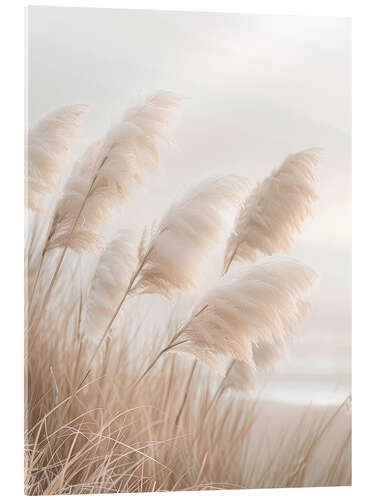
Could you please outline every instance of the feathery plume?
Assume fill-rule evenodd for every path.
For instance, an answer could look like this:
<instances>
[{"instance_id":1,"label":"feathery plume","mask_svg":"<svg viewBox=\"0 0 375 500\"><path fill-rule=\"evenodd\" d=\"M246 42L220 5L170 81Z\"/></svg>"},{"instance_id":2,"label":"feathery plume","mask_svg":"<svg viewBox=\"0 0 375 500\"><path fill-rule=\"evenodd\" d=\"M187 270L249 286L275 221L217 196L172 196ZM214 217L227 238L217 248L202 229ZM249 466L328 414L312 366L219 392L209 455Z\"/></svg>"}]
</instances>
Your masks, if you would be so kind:
<instances>
[{"instance_id":1,"label":"feathery plume","mask_svg":"<svg viewBox=\"0 0 375 500\"><path fill-rule=\"evenodd\" d=\"M221 284L206 294L200 306L201 310L179 333L169 351L185 352L193 355L210 366L214 370L224 375L228 358L245 362L253 367L255 362L253 354L254 346L264 343L272 345L286 343L301 320L305 311L305 296L317 277L313 270L292 258L278 256L264 259L261 263L244 267L238 272L223 279ZM259 364L261 361L260 353L258 353Z\"/></svg>"},{"instance_id":2,"label":"feathery plume","mask_svg":"<svg viewBox=\"0 0 375 500\"><path fill-rule=\"evenodd\" d=\"M311 212L311 206L316 197L315 185L316 181L315 168L317 164L319 149L309 149L287 157L281 166L255 188L248 198L239 214L235 229L228 241L225 260L225 269L227 270L233 260L246 261L254 261L258 253L269 255L283 251L288 251L293 241L293 233L300 230L301 223Z\"/></svg>"},{"instance_id":3,"label":"feathery plume","mask_svg":"<svg viewBox=\"0 0 375 500\"><path fill-rule=\"evenodd\" d=\"M84 154L76 163L65 187L63 196L59 201L56 207L52 226L46 248L50 249L67 246L79 254L86 252L93 252L104 249L104 240L96 231L98 223L101 219L100 214L108 215L112 208L112 201L103 197L100 204L98 204L97 193L94 205L89 194L88 179L92 184L96 171L105 157L105 145L103 141L98 141L87 148Z\"/></svg>"},{"instance_id":4,"label":"feathery plume","mask_svg":"<svg viewBox=\"0 0 375 500\"><path fill-rule=\"evenodd\" d=\"M25 180L27 181L28 207L33 210L43 212L43 195L49 193L53 192L56 188L58 177L63 167L72 144L77 138L82 116L87 110L87 106L81 105L73 105L60 108L46 115L35 127L28 135L27 154L27 175Z\"/></svg>"},{"instance_id":5,"label":"feathery plume","mask_svg":"<svg viewBox=\"0 0 375 500\"><path fill-rule=\"evenodd\" d=\"M88 300L87 318L85 330L91 335L92 331L99 332L103 332L114 313L123 296L124 292L128 287L134 270L137 264L137 258L135 245L129 232L123 229L117 236L108 246L100 257L91 285Z\"/></svg>"},{"instance_id":6,"label":"feathery plume","mask_svg":"<svg viewBox=\"0 0 375 500\"><path fill-rule=\"evenodd\" d=\"M234 175L227 175L222 177L212 178L206 180L187 193L182 200L171 207L161 221L159 227L152 238L145 263L132 290L132 294L155 293L161 294L169 300L173 299L173 294L176 290L189 291L198 288L202 267L212 248L227 236L233 223L234 216L238 210L243 199L247 179Z\"/></svg>"},{"instance_id":7,"label":"feathery plume","mask_svg":"<svg viewBox=\"0 0 375 500\"><path fill-rule=\"evenodd\" d=\"M256 376L260 373L272 370L277 362L282 359L287 355L287 342L281 342L276 340L273 343L261 342L252 345L253 357L251 364L236 360L232 361L222 381L223 387L246 393L254 388L255 380ZM301 323L310 308L310 304L305 298L297 303L297 310L299 317L298 322ZM293 331L291 329L290 337L285 340L292 340L292 335Z\"/></svg>"},{"instance_id":8,"label":"feathery plume","mask_svg":"<svg viewBox=\"0 0 375 500\"><path fill-rule=\"evenodd\" d=\"M286 353L286 348L285 344L276 341L272 343L262 342L252 344L252 358L250 363L237 360L232 363L227 371L223 381L223 386L226 388L235 390L235 391L247 393L254 388L256 378L259 373L272 369L275 363L284 357Z\"/></svg>"},{"instance_id":9,"label":"feathery plume","mask_svg":"<svg viewBox=\"0 0 375 500\"><path fill-rule=\"evenodd\" d=\"M79 230L95 234L111 217L115 209L119 210L131 197L137 185L143 183L145 172L159 172L158 140L166 139L165 130L171 120L174 107L182 100L181 96L169 91L161 91L147 99L141 106L130 109L125 113L123 121L109 132L104 140L99 141L89 148L78 163L75 174L67 184L65 192L57 207L53 227L47 247L67 246L78 252L77 238L73 238L72 233ZM92 251L96 249L91 245L80 244L81 251ZM97 250L102 249L102 242L97 234Z\"/></svg>"}]
</instances>

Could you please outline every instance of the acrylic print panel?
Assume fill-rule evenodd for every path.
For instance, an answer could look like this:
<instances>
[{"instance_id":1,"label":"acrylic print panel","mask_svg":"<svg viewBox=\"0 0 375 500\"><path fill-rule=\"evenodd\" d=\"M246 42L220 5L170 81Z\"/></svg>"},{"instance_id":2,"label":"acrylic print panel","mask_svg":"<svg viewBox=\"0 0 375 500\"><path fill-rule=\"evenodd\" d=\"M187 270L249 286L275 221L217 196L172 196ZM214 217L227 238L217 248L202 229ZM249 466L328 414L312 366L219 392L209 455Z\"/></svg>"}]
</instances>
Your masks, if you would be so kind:
<instances>
[{"instance_id":1,"label":"acrylic print panel","mask_svg":"<svg viewBox=\"0 0 375 500\"><path fill-rule=\"evenodd\" d=\"M330 486L351 485L351 191L350 19L338 18L45 7L28 8L28 70L26 204L27 309L26 493L32 495Z\"/></svg>"}]
</instances>

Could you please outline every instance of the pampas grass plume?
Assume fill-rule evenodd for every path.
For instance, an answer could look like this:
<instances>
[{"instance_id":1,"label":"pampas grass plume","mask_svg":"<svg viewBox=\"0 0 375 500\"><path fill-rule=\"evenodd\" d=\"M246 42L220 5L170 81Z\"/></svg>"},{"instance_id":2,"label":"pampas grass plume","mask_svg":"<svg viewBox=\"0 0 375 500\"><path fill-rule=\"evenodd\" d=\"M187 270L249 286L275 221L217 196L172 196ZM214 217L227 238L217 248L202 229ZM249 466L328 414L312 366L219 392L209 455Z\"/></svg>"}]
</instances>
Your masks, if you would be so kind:
<instances>
[{"instance_id":1,"label":"pampas grass plume","mask_svg":"<svg viewBox=\"0 0 375 500\"><path fill-rule=\"evenodd\" d=\"M102 333L109 322L129 285L133 273L137 264L137 260L136 245L132 236L128 231L124 230L119 232L115 239L110 243L100 257L91 285L89 292L87 318L85 329L85 333L91 338L98 333Z\"/></svg>"},{"instance_id":2,"label":"pampas grass plume","mask_svg":"<svg viewBox=\"0 0 375 500\"><path fill-rule=\"evenodd\" d=\"M273 256L253 265L243 266L230 276L225 277L219 285L206 294L199 306L203 310L194 317L180 333L176 345L169 351L185 352L195 356L220 374L225 375L227 360L240 360L254 367L253 348L261 343L273 344L285 344L302 319L306 310L305 297L318 277L314 270L294 259L281 256Z\"/></svg>"},{"instance_id":3,"label":"pampas grass plume","mask_svg":"<svg viewBox=\"0 0 375 500\"><path fill-rule=\"evenodd\" d=\"M123 120L109 132L103 141L99 141L89 148L77 165L76 173L67 184L65 192L57 207L53 229L49 239L48 248L67 246L77 252L102 250L103 242L97 237L97 248L92 244L95 240L94 236L111 217L113 213L131 198L138 184L143 183L144 175L149 171L157 173L159 169L158 140L166 138L165 131L173 116L172 110L182 101L182 96L168 91L161 91L146 99L142 105L131 109L125 113ZM79 245L79 234L74 239L72 233L77 230L84 231L86 238L90 232L90 244L86 245L84 240Z\"/></svg>"},{"instance_id":4,"label":"pampas grass plume","mask_svg":"<svg viewBox=\"0 0 375 500\"><path fill-rule=\"evenodd\" d=\"M316 199L316 171L320 149L316 148L307 150L288 156L281 166L263 181L259 183L247 199L239 215L235 229L228 242L226 254L226 268L228 268L233 260L246 261L255 261L258 254L270 255L275 253L288 251L293 241L294 233L300 230L301 224L306 217L310 215L312 202Z\"/></svg>"},{"instance_id":5,"label":"pampas grass plume","mask_svg":"<svg viewBox=\"0 0 375 500\"><path fill-rule=\"evenodd\" d=\"M203 267L215 246L224 241L228 235L235 216L243 199L246 179L240 176L231 175L221 177L209 178L188 192L180 201L172 206L163 218L152 240L145 264L140 273L139 278L133 289L133 294L158 293L172 301L175 290L190 291L198 289Z\"/></svg>"},{"instance_id":6,"label":"pampas grass plume","mask_svg":"<svg viewBox=\"0 0 375 500\"><path fill-rule=\"evenodd\" d=\"M67 159L72 143L77 139L79 130L81 123L82 115L87 112L87 106L83 105L71 105L56 109L48 114L38 122L34 129L28 134L27 153L27 175L25 180L27 181L27 196L28 208L39 212L43 212L43 195L51 193L56 189L58 177L62 170Z\"/></svg>"}]
</instances>

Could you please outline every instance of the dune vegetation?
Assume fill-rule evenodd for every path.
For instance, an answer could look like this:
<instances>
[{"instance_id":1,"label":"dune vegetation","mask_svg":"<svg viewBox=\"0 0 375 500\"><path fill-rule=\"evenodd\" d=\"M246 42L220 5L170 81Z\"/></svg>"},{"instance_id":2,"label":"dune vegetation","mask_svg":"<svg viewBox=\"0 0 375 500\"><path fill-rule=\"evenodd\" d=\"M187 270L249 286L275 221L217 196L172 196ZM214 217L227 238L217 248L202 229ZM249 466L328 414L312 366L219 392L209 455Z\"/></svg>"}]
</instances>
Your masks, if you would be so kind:
<instances>
[{"instance_id":1,"label":"dune vegetation","mask_svg":"<svg viewBox=\"0 0 375 500\"><path fill-rule=\"evenodd\" d=\"M287 254L317 196L316 168L321 150L311 149L290 155L264 179L253 187L247 178L236 174L211 177L188 189L163 215L137 230L129 229L123 217L118 221L114 235L105 230L123 212L138 189L161 171L161 143L171 143L169 130L173 118L184 98L170 91L159 91L125 112L123 119L75 160L75 153L87 107L80 105L65 106L46 115L28 134L26 181L27 232L25 242L26 333L25 472L25 492L31 495L344 485L351 484L351 432L342 425L342 415L350 415L350 397L337 408L288 410L285 431L269 433L263 421L272 427L279 418L277 404L267 411L252 393L257 376L273 368L293 340L311 306L309 295L317 280L317 272ZM145 296L161 305L159 318L145 305ZM215 261L216 277L207 284L204 270Z\"/></svg>"}]
</instances>

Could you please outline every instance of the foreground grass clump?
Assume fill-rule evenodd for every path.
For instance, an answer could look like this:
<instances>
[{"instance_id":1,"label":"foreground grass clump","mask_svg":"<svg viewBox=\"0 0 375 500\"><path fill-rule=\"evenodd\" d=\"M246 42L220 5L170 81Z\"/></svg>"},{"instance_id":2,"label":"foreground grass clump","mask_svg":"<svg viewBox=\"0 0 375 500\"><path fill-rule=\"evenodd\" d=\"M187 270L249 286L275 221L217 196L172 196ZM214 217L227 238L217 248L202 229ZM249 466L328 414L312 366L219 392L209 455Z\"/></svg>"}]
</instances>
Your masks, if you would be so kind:
<instances>
[{"instance_id":1,"label":"foreground grass clump","mask_svg":"<svg viewBox=\"0 0 375 500\"><path fill-rule=\"evenodd\" d=\"M116 220L116 211L125 209L140 183L147 183L150 172L159 172L160 140L168 141L167 130L175 108L183 99L172 92L160 91L125 113L123 120L102 139L89 146L79 161L71 163L72 145L77 137L85 106L67 106L48 115L29 133L27 184L28 234L26 240L26 369L27 373L25 486L27 495L157 491L192 489L247 488L340 485L351 484L351 445L349 401L339 407L300 409L257 401L251 394L257 376L274 365L283 356L310 307L309 293L317 278L313 269L289 257L274 254L288 251L314 201L318 150L308 150L292 155L253 189L246 178L233 174L208 179L191 189L154 223L131 233L122 217L113 236L108 236L109 223ZM216 275L206 279L204 271L210 261L218 263Z\"/></svg>"}]
</instances>

